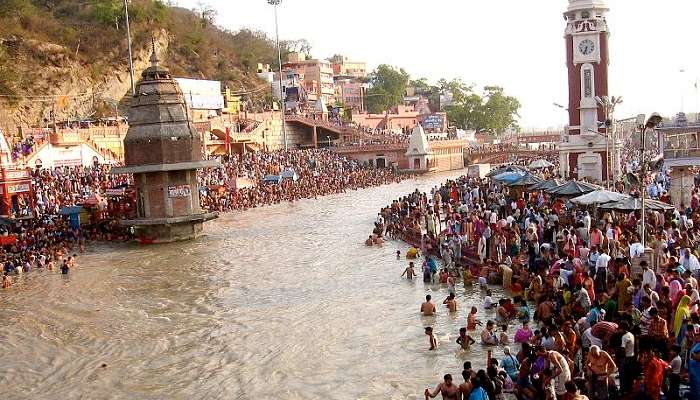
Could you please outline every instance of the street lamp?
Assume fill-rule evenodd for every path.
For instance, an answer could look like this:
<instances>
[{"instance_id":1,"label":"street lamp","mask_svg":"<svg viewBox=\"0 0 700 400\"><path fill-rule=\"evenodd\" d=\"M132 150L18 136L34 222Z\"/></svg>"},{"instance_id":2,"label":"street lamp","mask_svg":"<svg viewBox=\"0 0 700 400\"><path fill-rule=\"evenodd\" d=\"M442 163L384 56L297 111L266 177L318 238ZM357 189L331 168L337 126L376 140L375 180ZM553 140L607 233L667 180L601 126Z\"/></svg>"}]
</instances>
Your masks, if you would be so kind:
<instances>
[{"instance_id":1,"label":"street lamp","mask_svg":"<svg viewBox=\"0 0 700 400\"><path fill-rule=\"evenodd\" d=\"M282 117L281 115L283 137L284 143L284 148L286 152L288 145L286 127L285 117L286 113L286 102L283 94L282 77L282 66L281 49L279 37L278 20L278 14L277 10L279 5L281 4L281 0L267 0L268 4L274 6L274 16L275 26L276 42L278 54L279 78L280 97L281 109Z\"/></svg>"},{"instance_id":2,"label":"street lamp","mask_svg":"<svg viewBox=\"0 0 700 400\"><path fill-rule=\"evenodd\" d=\"M641 244L645 247L645 207L646 187L645 183L646 173L645 152L646 148L646 143L645 136L648 129L654 129L662 122L663 118L657 113L653 113L646 122L645 124L639 126L641 133L641 153L640 157L641 169L640 173L641 191L641 227L640 231L641 237Z\"/></svg>"},{"instance_id":3,"label":"street lamp","mask_svg":"<svg viewBox=\"0 0 700 400\"><path fill-rule=\"evenodd\" d=\"M621 97L596 96L595 99L598 105L603 108L605 116L604 124L606 141L606 180L608 189L610 189L611 181L611 170L615 164L615 156L616 152L615 143L615 138L613 137L611 150L611 145L610 134L609 130L612 125L612 117L614 113L615 107L623 102ZM613 156L611 157L610 152L612 149ZM615 129L613 129L613 135L615 135ZM613 172L612 177L614 180L614 174Z\"/></svg>"}]
</instances>

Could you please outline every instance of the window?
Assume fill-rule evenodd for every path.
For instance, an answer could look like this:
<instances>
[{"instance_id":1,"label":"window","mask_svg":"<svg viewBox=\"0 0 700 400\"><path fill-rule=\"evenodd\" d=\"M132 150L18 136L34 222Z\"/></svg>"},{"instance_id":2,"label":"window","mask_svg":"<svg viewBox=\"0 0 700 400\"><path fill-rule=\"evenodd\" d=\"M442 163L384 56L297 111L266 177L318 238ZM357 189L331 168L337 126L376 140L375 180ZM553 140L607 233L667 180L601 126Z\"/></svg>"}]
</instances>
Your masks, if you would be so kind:
<instances>
[{"instance_id":1,"label":"window","mask_svg":"<svg viewBox=\"0 0 700 400\"><path fill-rule=\"evenodd\" d=\"M584 72L584 97L588 98L592 97L592 71L589 69L585 69Z\"/></svg>"}]
</instances>

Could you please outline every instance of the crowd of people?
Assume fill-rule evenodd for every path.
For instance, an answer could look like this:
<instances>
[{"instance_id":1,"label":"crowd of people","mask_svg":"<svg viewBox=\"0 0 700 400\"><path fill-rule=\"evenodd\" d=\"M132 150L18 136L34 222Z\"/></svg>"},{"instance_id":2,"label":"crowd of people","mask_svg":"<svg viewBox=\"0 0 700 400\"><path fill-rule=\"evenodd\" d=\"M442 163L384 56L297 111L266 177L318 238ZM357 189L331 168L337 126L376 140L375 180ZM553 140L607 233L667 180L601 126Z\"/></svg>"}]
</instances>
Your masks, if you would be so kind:
<instances>
[{"instance_id":1,"label":"crowd of people","mask_svg":"<svg viewBox=\"0 0 700 400\"><path fill-rule=\"evenodd\" d=\"M391 169L371 168L327 150L316 149L249 153L242 156L236 155L223 160L220 167L200 171L200 181L202 206L207 210L224 212L304 199L386 184L400 181L408 176ZM245 177L253 183L248 187L236 188L234 182L240 177ZM281 179L264 179L267 177L280 177Z\"/></svg>"},{"instance_id":2,"label":"crowd of people","mask_svg":"<svg viewBox=\"0 0 700 400\"><path fill-rule=\"evenodd\" d=\"M131 176L109 174L110 165L97 165L92 167L65 167L50 169L36 169L32 171L33 198L18 196L12 207L13 218L0 225L0 235L15 238L0 248L0 263L4 264L3 287L11 287L14 277L31 270L45 268L52 270L75 264L75 256L69 260L66 254L83 251L88 240L129 240L131 232L118 224L118 218L132 215L136 207L127 195L106 201L106 194L110 189L127 187L131 182ZM283 202L288 202L400 181L406 177L391 169L370 168L326 150L291 150L254 153L223 159L220 167L200 171L199 179L201 204L205 210L224 212L240 210ZM95 209L96 220L87 225L75 226L61 211L72 206L87 206L88 203ZM236 182L239 177L245 177L249 185L237 188ZM265 180L270 175L285 177L278 180Z\"/></svg>"},{"instance_id":3,"label":"crowd of people","mask_svg":"<svg viewBox=\"0 0 700 400\"><path fill-rule=\"evenodd\" d=\"M380 210L373 232L374 240L401 239L414 246L407 252L410 263L403 276L422 278L428 284L438 283L447 287L448 295L444 302L448 312L457 312L455 296L457 282L462 281L466 290L482 290L482 309L495 309L495 320L477 321L477 306L467 315L456 345L466 348L475 341L470 334L480 328L477 338L483 346L515 344L517 351L504 346L502 359L492 358L485 369L474 372L469 364L464 366L461 386L454 382L450 374L433 390L425 390L426 399L441 393L445 399L615 399L632 398L681 399L681 385L689 385L688 398L700 400L700 296L698 291L700 236L700 197L694 188L692 206L667 212L649 211L642 246L639 212L612 212L576 206L567 198L553 197L544 192L512 188L491 180L462 177L423 193L417 190ZM429 297L421 307L422 314L434 314L436 310ZM494 301L490 285L502 285L505 295ZM430 325L426 330L432 350L437 348ZM414 269L420 257L424 257L419 272Z\"/></svg>"}]
</instances>

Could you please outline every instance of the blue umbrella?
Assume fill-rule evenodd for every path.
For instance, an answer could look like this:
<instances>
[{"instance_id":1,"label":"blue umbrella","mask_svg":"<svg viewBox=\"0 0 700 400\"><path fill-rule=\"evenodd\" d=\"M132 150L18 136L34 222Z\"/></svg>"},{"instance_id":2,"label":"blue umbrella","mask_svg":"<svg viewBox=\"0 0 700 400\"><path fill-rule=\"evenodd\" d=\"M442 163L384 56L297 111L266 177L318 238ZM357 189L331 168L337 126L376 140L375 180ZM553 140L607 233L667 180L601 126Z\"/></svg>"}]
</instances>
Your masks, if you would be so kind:
<instances>
[{"instance_id":1,"label":"blue umbrella","mask_svg":"<svg viewBox=\"0 0 700 400\"><path fill-rule=\"evenodd\" d=\"M500 181L506 183L506 184L515 182L522 178L524 175L524 173L519 171L514 171L510 172L504 172L504 173L493 176L491 179L498 181Z\"/></svg>"}]
</instances>

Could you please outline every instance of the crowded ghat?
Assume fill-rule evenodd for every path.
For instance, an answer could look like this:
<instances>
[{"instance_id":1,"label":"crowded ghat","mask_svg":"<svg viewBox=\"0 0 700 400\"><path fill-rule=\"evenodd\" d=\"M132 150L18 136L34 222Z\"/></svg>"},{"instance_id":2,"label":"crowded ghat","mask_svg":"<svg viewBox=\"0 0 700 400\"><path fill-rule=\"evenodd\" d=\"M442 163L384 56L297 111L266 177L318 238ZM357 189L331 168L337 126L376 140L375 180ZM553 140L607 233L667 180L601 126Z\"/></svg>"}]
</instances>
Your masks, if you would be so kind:
<instances>
[{"instance_id":1,"label":"crowded ghat","mask_svg":"<svg viewBox=\"0 0 700 400\"><path fill-rule=\"evenodd\" d=\"M131 190L132 176L109 174L110 167L105 164L92 167L67 167L33 170L31 175L32 197L18 196L11 206L11 217L0 220L0 261L3 265L3 288L8 289L34 269L66 274L76 267L77 254L84 252L90 242L121 242L133 239L133 232L119 224L118 220L135 215L135 201ZM221 166L201 171L199 177L201 205L208 211L228 212L338 193L400 181L410 175L401 175L393 169L374 169L326 150L288 150L232 156L222 160ZM247 184L237 185L242 180Z\"/></svg>"},{"instance_id":2,"label":"crowded ghat","mask_svg":"<svg viewBox=\"0 0 700 400\"><path fill-rule=\"evenodd\" d=\"M403 254L397 253L397 258L407 258L401 277L423 282L427 295L423 304L409 304L422 314L425 326L413 326L425 332L425 348L432 352L458 352L463 355L444 376L436 377L437 384L425 389L425 398L485 400L506 399L700 399L700 296L698 291L700 198L694 187L690 206L679 210L662 200L667 200L668 177L661 171L645 182L645 222L640 211L639 186L623 180L609 190L587 182L560 180L545 163L542 170L513 165L493 170L484 178L462 176L426 192L416 191L394 201L378 213L373 232L366 240L366 246L382 245L387 240L401 240L412 246ZM436 319L457 317L462 328L454 332L436 332ZM468 353L474 345L488 349L488 360L471 360ZM461 293L480 293L481 304L457 304ZM505 293L498 299L494 292ZM626 168L635 169L633 161Z\"/></svg>"}]
</instances>

